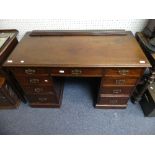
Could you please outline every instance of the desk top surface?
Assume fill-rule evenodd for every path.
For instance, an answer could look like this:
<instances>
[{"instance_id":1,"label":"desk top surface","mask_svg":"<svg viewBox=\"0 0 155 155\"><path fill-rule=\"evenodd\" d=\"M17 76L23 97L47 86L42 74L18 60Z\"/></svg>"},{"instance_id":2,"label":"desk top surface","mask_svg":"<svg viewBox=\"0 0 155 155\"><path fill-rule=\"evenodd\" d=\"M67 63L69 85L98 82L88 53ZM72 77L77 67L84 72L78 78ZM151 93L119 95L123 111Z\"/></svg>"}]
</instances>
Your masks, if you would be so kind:
<instances>
[{"instance_id":1,"label":"desk top surface","mask_svg":"<svg viewBox=\"0 0 155 155\"><path fill-rule=\"evenodd\" d=\"M117 35L111 36L113 35L106 36L98 35L94 36L86 35L74 35L68 36L70 35L58 36L55 35L51 36L30 36L30 32L27 32L23 38L8 58L4 64L4 66L35 66L44 67L42 66L49 67L150 67L149 61L148 61L139 45L134 37L130 31L125 35Z\"/></svg>"}]
</instances>

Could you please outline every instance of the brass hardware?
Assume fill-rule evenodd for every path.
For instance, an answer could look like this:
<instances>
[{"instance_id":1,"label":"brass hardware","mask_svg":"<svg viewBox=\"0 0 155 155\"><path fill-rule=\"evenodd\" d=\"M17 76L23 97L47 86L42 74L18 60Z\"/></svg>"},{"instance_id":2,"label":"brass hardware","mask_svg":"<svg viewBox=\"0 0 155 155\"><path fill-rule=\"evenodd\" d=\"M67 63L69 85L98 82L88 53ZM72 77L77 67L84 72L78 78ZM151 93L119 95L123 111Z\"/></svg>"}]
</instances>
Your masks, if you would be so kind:
<instances>
[{"instance_id":1,"label":"brass hardware","mask_svg":"<svg viewBox=\"0 0 155 155\"><path fill-rule=\"evenodd\" d=\"M125 82L125 80L116 80L116 84L119 85L126 83Z\"/></svg>"},{"instance_id":2,"label":"brass hardware","mask_svg":"<svg viewBox=\"0 0 155 155\"><path fill-rule=\"evenodd\" d=\"M41 97L43 98L39 98L37 99L41 102L43 102L47 101L47 98Z\"/></svg>"},{"instance_id":3,"label":"brass hardware","mask_svg":"<svg viewBox=\"0 0 155 155\"><path fill-rule=\"evenodd\" d=\"M44 90L41 88L36 88L35 87L34 92L39 93Z\"/></svg>"},{"instance_id":4,"label":"brass hardware","mask_svg":"<svg viewBox=\"0 0 155 155\"><path fill-rule=\"evenodd\" d=\"M83 72L79 69L74 69L70 72L74 75L78 75L82 73Z\"/></svg>"},{"instance_id":5,"label":"brass hardware","mask_svg":"<svg viewBox=\"0 0 155 155\"><path fill-rule=\"evenodd\" d=\"M36 73L36 70L32 69L26 69L25 72L27 74L32 74Z\"/></svg>"},{"instance_id":6,"label":"brass hardware","mask_svg":"<svg viewBox=\"0 0 155 155\"><path fill-rule=\"evenodd\" d=\"M118 100L110 100L110 103L113 104L117 104L118 102Z\"/></svg>"},{"instance_id":7,"label":"brass hardware","mask_svg":"<svg viewBox=\"0 0 155 155\"><path fill-rule=\"evenodd\" d=\"M119 69L118 72L120 75L127 75L129 72L129 70L123 69Z\"/></svg>"},{"instance_id":8,"label":"brass hardware","mask_svg":"<svg viewBox=\"0 0 155 155\"><path fill-rule=\"evenodd\" d=\"M32 84L34 84L39 83L39 79L31 79L28 81Z\"/></svg>"},{"instance_id":9,"label":"brass hardware","mask_svg":"<svg viewBox=\"0 0 155 155\"><path fill-rule=\"evenodd\" d=\"M113 89L113 94L118 94L122 92L122 90L120 89L115 89L114 91Z\"/></svg>"}]
</instances>

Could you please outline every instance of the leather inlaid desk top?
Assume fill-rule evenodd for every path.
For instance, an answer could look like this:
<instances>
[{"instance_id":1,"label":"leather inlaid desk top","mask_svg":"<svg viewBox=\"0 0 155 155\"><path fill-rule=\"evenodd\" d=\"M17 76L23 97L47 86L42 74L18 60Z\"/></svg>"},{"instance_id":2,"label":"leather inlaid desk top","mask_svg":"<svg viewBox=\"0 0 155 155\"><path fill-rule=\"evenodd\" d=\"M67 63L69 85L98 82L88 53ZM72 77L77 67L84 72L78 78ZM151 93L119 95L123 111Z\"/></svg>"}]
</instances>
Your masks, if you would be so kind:
<instances>
[{"instance_id":1,"label":"leather inlaid desk top","mask_svg":"<svg viewBox=\"0 0 155 155\"><path fill-rule=\"evenodd\" d=\"M79 35L69 36L30 36L30 32L27 32L23 38L11 54L8 59L4 64L4 66L27 66L60 67L150 67L150 65L142 50L134 37L130 31L126 35L114 36L83 36Z\"/></svg>"}]
</instances>

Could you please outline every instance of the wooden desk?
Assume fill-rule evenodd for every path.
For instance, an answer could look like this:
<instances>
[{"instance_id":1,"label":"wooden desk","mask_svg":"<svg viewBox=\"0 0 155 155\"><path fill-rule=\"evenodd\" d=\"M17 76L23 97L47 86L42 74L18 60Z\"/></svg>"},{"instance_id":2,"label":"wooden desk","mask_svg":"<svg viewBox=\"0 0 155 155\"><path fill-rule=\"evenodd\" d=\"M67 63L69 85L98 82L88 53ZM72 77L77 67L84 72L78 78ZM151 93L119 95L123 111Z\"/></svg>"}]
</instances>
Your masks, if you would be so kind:
<instances>
[{"instance_id":1,"label":"wooden desk","mask_svg":"<svg viewBox=\"0 0 155 155\"><path fill-rule=\"evenodd\" d=\"M95 107L100 108L124 108L127 106L127 102L135 86L142 75L146 67L150 67L149 63L131 32L126 32L122 34L106 34L101 31L86 31L65 32L59 31L61 32L27 32L16 48L3 65L17 80L21 87L27 99L32 107L60 107L63 87L62 77L99 77L100 81L98 91L98 96L97 103L95 103Z\"/></svg>"}]
</instances>

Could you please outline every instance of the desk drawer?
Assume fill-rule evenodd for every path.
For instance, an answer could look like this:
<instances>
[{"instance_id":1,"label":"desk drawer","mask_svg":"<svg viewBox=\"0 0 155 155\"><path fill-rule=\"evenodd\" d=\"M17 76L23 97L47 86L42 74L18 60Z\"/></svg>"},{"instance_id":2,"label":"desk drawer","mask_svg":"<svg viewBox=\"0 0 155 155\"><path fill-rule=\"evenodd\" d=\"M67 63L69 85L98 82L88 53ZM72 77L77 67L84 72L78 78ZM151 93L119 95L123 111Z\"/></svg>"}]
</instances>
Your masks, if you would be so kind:
<instances>
[{"instance_id":1,"label":"desk drawer","mask_svg":"<svg viewBox=\"0 0 155 155\"><path fill-rule=\"evenodd\" d=\"M54 91L52 87L50 86L37 86L33 87L25 85L22 86L26 94L30 93L37 94L52 94L50 95L54 94Z\"/></svg>"},{"instance_id":2,"label":"desk drawer","mask_svg":"<svg viewBox=\"0 0 155 155\"><path fill-rule=\"evenodd\" d=\"M103 74L103 69L99 68L52 68L51 71L51 75L66 76L93 76L91 77L96 76L102 76Z\"/></svg>"},{"instance_id":3,"label":"desk drawer","mask_svg":"<svg viewBox=\"0 0 155 155\"><path fill-rule=\"evenodd\" d=\"M116 87L117 86L113 87L111 87L105 86L101 88L100 93L103 94L115 94L113 95L120 94L128 94L129 95L132 91L134 87L124 87L120 86Z\"/></svg>"},{"instance_id":4,"label":"desk drawer","mask_svg":"<svg viewBox=\"0 0 155 155\"><path fill-rule=\"evenodd\" d=\"M100 97L99 102L98 104L105 105L127 105L128 99L128 97Z\"/></svg>"},{"instance_id":5,"label":"desk drawer","mask_svg":"<svg viewBox=\"0 0 155 155\"><path fill-rule=\"evenodd\" d=\"M14 68L10 68L10 69L15 75L19 75L28 76L36 75L40 74L47 75L49 74L49 69L48 68L44 68L30 67L18 67Z\"/></svg>"},{"instance_id":6,"label":"desk drawer","mask_svg":"<svg viewBox=\"0 0 155 155\"><path fill-rule=\"evenodd\" d=\"M137 78L103 78L102 85L102 87L107 86L118 86L129 85L134 86L138 80Z\"/></svg>"},{"instance_id":7,"label":"desk drawer","mask_svg":"<svg viewBox=\"0 0 155 155\"><path fill-rule=\"evenodd\" d=\"M42 84L45 85L52 85L52 79L51 81L49 76L40 76L36 75L38 76L34 75L32 76L28 77L30 76L26 77L28 76L16 76L16 79L21 83L19 84L30 85Z\"/></svg>"},{"instance_id":8,"label":"desk drawer","mask_svg":"<svg viewBox=\"0 0 155 155\"><path fill-rule=\"evenodd\" d=\"M142 68L134 68L136 69L132 68L118 68L114 69L116 68L112 69L113 68L109 69L105 69L104 72L104 76L126 76L139 77L144 71L144 69Z\"/></svg>"}]
</instances>

